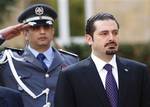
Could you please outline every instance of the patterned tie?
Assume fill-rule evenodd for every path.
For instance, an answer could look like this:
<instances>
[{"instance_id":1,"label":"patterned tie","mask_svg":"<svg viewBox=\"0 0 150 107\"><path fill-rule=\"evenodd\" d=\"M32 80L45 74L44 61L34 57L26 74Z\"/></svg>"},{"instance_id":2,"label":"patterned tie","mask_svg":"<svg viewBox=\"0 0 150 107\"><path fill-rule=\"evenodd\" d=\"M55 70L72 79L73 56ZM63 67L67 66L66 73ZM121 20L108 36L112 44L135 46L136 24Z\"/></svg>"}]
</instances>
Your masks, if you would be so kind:
<instances>
[{"instance_id":1,"label":"patterned tie","mask_svg":"<svg viewBox=\"0 0 150 107\"><path fill-rule=\"evenodd\" d=\"M44 62L45 57L46 58L44 54L40 53L39 53L37 57L37 58L41 63L44 69L47 71L48 69L45 63Z\"/></svg>"},{"instance_id":2,"label":"patterned tie","mask_svg":"<svg viewBox=\"0 0 150 107\"><path fill-rule=\"evenodd\" d=\"M111 106L112 107L118 107L118 90L116 82L114 77L112 73L112 65L108 64L107 63L104 67L104 69L108 71L106 77L106 81L105 86L106 84L106 90L107 96L110 102Z\"/></svg>"}]
</instances>

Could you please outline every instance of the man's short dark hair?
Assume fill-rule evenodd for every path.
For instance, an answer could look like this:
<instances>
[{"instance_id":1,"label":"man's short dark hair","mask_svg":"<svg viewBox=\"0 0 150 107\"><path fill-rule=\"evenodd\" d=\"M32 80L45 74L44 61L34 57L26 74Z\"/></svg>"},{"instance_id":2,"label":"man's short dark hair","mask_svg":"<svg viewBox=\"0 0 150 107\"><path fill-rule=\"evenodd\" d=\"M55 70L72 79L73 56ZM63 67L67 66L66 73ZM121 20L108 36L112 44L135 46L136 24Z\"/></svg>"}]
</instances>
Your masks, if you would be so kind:
<instances>
[{"instance_id":1,"label":"man's short dark hair","mask_svg":"<svg viewBox=\"0 0 150 107\"><path fill-rule=\"evenodd\" d=\"M99 13L91 17L87 20L86 27L86 32L84 33L91 35L92 36L95 30L95 26L94 25L95 21L102 20L109 20L110 19L115 21L118 27L119 30L119 24L115 17L111 14L107 13Z\"/></svg>"}]
</instances>

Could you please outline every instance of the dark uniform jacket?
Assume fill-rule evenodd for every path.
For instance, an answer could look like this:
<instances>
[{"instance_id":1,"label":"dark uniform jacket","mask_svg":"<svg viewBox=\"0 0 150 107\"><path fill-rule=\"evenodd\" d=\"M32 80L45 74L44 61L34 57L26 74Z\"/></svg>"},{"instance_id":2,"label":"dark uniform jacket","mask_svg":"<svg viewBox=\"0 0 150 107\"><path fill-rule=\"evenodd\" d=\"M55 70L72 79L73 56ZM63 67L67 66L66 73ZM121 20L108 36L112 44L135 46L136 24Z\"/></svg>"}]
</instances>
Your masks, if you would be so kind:
<instances>
[{"instance_id":1,"label":"dark uniform jacket","mask_svg":"<svg viewBox=\"0 0 150 107\"><path fill-rule=\"evenodd\" d=\"M0 107L23 107L23 104L20 93L19 93L16 91L8 88L2 87L0 85Z\"/></svg>"},{"instance_id":2,"label":"dark uniform jacket","mask_svg":"<svg viewBox=\"0 0 150 107\"><path fill-rule=\"evenodd\" d=\"M57 49L53 48L54 58L51 65L48 70L49 71L45 71L42 65L28 49L22 50L24 51L13 50L13 54L15 58L24 59L21 61L15 60L13 57L13 63L17 73L24 84L33 92L37 95L38 95L44 90L47 88L49 89L48 102L50 102L52 106L50 107L53 107L53 99L55 91L58 75L61 70L65 68L69 65L75 63L79 60L77 56L63 51L58 51ZM45 94L36 99L34 99L25 92L19 85L16 81L10 69L8 62L1 64L0 67L1 84L5 86L13 89L18 90L21 92L24 104L25 107L43 107L44 104L45 106L46 99ZM2 50L1 55L2 56L4 56Z\"/></svg>"}]
</instances>

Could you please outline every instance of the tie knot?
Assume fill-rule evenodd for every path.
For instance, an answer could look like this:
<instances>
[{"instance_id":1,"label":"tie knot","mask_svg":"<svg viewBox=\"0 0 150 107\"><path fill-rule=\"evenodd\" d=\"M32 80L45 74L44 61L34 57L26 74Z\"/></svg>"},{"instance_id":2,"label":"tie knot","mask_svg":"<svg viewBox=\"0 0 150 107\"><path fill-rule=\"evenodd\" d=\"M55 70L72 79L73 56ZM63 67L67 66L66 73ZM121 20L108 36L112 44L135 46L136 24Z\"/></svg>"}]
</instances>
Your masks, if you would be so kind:
<instances>
[{"instance_id":1,"label":"tie knot","mask_svg":"<svg viewBox=\"0 0 150 107\"><path fill-rule=\"evenodd\" d=\"M39 53L37 57L37 59L42 61L46 58L44 54L43 53Z\"/></svg>"},{"instance_id":2,"label":"tie knot","mask_svg":"<svg viewBox=\"0 0 150 107\"><path fill-rule=\"evenodd\" d=\"M104 69L108 71L108 72L111 71L112 71L112 65L110 64L106 64L104 67Z\"/></svg>"}]
</instances>

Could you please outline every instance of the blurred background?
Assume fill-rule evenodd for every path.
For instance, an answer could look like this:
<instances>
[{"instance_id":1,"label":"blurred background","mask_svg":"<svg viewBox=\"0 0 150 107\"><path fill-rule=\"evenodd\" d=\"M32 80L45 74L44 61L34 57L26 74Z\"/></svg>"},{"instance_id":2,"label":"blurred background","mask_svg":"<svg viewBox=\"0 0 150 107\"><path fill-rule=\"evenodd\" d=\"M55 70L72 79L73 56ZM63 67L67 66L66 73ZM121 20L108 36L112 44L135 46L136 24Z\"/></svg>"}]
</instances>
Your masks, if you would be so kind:
<instances>
[{"instance_id":1,"label":"blurred background","mask_svg":"<svg viewBox=\"0 0 150 107\"><path fill-rule=\"evenodd\" d=\"M116 16L120 24L120 31L119 35L120 39L120 43L119 54L122 56L133 59L145 63L150 67L150 11L149 13L150 7L150 0L0 0L0 29L9 26L16 24L18 15L28 6L35 3L45 3L51 5L56 10L58 14L58 18L56 21L55 25L56 31L55 35L56 37L54 45L58 48L62 48L64 49L75 53L78 54L81 59L86 58L90 53L90 48L85 44L84 39L84 32L86 20L91 16L99 12L107 12L111 13ZM11 40L5 42L0 48L7 47L23 48L25 44L24 42L24 38L22 35Z\"/></svg>"}]
</instances>

